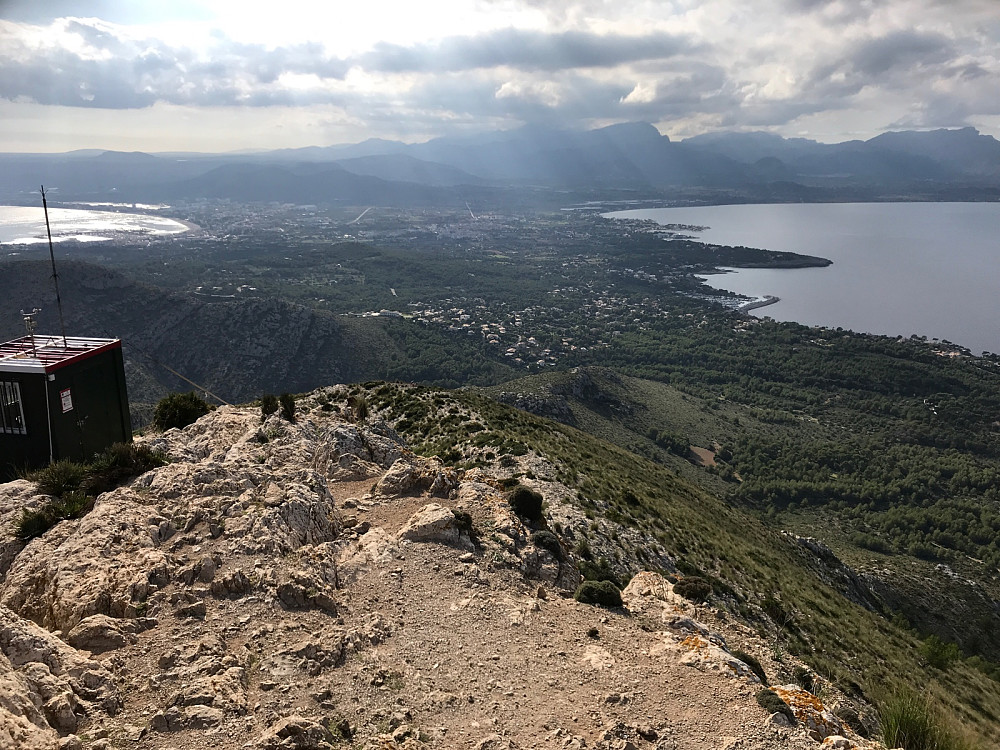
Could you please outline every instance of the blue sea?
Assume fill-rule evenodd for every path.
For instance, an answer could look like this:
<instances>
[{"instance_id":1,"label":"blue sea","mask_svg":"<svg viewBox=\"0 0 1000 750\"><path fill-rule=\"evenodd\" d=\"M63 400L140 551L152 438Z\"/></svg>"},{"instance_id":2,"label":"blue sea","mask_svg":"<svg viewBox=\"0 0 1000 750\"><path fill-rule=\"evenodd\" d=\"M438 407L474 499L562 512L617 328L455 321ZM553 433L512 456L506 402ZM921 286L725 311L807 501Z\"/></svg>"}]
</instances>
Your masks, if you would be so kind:
<instances>
[{"instance_id":1,"label":"blue sea","mask_svg":"<svg viewBox=\"0 0 1000 750\"><path fill-rule=\"evenodd\" d=\"M979 353L1000 351L1000 202L961 203L768 204L631 210L607 214L612 217L650 219L659 223L707 226L705 231L691 234L704 243L748 246L820 256L834 261L830 267L801 269L744 269L705 277L709 285L750 297L777 296L780 302L753 310L752 314L787 321L896 336L919 335L950 341Z\"/></svg>"}]
</instances>

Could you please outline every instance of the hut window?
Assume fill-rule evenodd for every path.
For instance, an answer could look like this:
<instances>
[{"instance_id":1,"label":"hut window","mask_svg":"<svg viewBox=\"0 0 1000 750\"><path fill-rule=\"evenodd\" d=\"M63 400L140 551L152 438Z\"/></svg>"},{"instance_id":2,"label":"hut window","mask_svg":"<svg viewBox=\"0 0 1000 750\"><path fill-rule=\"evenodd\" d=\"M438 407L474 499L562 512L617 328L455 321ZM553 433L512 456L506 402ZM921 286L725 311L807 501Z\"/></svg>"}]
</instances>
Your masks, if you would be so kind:
<instances>
[{"instance_id":1,"label":"hut window","mask_svg":"<svg viewBox=\"0 0 1000 750\"><path fill-rule=\"evenodd\" d=\"M26 434L24 415L19 382L0 381L0 433L15 434Z\"/></svg>"}]
</instances>

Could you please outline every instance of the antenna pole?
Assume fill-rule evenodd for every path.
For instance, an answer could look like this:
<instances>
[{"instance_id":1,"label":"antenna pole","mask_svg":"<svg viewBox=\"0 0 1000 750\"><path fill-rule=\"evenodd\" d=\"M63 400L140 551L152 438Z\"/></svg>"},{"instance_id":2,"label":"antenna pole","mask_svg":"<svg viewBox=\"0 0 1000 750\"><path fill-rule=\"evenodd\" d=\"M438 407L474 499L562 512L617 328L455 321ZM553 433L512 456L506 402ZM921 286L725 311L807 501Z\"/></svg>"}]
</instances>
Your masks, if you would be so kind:
<instances>
[{"instance_id":1,"label":"antenna pole","mask_svg":"<svg viewBox=\"0 0 1000 750\"><path fill-rule=\"evenodd\" d=\"M58 284L58 276L55 264L53 246L47 208L46 194L43 186L41 186L41 194L46 225L52 270L52 277L55 289L64 349L68 349L63 312Z\"/></svg>"}]
</instances>

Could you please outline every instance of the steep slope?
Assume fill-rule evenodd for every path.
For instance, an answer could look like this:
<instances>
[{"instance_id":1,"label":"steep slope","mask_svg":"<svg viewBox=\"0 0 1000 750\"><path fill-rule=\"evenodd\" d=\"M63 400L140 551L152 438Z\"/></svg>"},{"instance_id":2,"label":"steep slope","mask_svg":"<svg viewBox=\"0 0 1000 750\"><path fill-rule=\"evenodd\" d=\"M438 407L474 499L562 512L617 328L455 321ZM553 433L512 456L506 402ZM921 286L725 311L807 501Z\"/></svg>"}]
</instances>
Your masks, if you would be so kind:
<instances>
[{"instance_id":1,"label":"steep slope","mask_svg":"<svg viewBox=\"0 0 1000 750\"><path fill-rule=\"evenodd\" d=\"M696 606L678 595L670 581L652 572L637 575L623 593L625 607L607 610L568 599L579 579L571 532L589 524L568 486L550 476L559 469L535 453L509 457L505 471L457 470L412 453L383 421L365 427L347 422L346 388L327 388L301 400L296 424L272 415L263 425L257 409L223 407L188 427L143 439L172 462L98 498L94 510L81 520L62 522L25 546L11 537L11 524L24 508L44 502L26 480L0 486L0 541L10 553L0 577L0 736L20 747L56 747L221 748L438 748L761 749L876 748L849 727L864 729L866 709L825 681L823 700L792 684L777 691L798 718L794 727L756 705L759 681L735 648L756 654L769 675L780 679L799 663L784 654L774 662L761 635L716 607ZM516 475L546 495L546 518L533 522L515 515L501 488ZM627 528L601 518L605 533ZM540 535L546 525L560 536Z\"/></svg>"},{"instance_id":2,"label":"steep slope","mask_svg":"<svg viewBox=\"0 0 1000 750\"><path fill-rule=\"evenodd\" d=\"M193 386L170 373L167 366L227 401L249 400L263 392L304 391L334 380L347 382L386 376L431 381L449 377L447 371L434 372L416 360L417 348L405 345L409 332L400 321L343 317L274 299L258 298L209 302L193 296L174 294L136 281L120 273L87 263L59 262L60 285L67 330L73 335L122 338L126 361L126 373L133 406L153 403L171 390L188 390ZM51 268L45 262L25 261L0 264L0 294L13 310L43 308L38 318L40 333L59 332L59 321L51 278ZM448 332L422 330L425 351L451 350L460 357L469 347L451 347ZM0 319L0 334L5 340L24 335L16 316ZM499 366L475 354L472 361L463 361L463 365L486 372Z\"/></svg>"},{"instance_id":3,"label":"steep slope","mask_svg":"<svg viewBox=\"0 0 1000 750\"><path fill-rule=\"evenodd\" d=\"M935 636L962 647L968 655L979 654L988 657L996 651L1000 610L994 565L977 559L984 555L934 548L935 555L912 553L907 545L875 524L880 517L895 518L899 530L907 527L899 519L923 504L905 498L857 513L827 501L818 485L803 490L801 508L775 508L750 490L754 482L773 480L778 470L765 462L751 468L752 461L739 458L748 445L765 445L756 457L770 451L825 479L818 451L803 450L797 457L792 446L832 445L846 451L856 438L850 431L861 424L856 415L867 408L854 406L855 415L828 421L831 415L807 419L782 407L765 409L737 399L705 399L665 383L626 376L606 368L580 367L571 372L539 374L481 390L495 399L573 426L661 464L709 492L769 517L783 528L821 539L854 569L890 613L906 621L924 638ZM965 501L988 520L996 502L978 488L964 493ZM862 430L884 432L876 444L887 454L893 435L905 435L908 428L881 425ZM878 477L912 475L911 470L877 468ZM933 505L924 511L928 517L945 517L948 513ZM843 392L831 388L825 396L831 402L844 400ZM990 537L969 526L967 536L988 541ZM952 503L964 496L954 489L946 494ZM945 425L938 420L934 434L944 437ZM930 465L934 454L924 454L918 463ZM971 423L966 423L959 434L972 436ZM862 466L872 467L878 459L866 457ZM846 478L849 466L841 464L839 474Z\"/></svg>"}]
</instances>

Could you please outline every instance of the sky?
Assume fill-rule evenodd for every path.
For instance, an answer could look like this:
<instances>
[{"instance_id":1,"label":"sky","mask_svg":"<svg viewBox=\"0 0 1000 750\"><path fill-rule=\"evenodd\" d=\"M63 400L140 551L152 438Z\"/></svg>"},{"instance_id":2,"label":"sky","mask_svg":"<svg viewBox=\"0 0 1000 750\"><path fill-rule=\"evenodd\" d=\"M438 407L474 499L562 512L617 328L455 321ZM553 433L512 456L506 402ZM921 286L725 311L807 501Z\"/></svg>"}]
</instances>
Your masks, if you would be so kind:
<instances>
[{"instance_id":1,"label":"sky","mask_svg":"<svg viewBox=\"0 0 1000 750\"><path fill-rule=\"evenodd\" d=\"M984 133L1000 137L1000 0L443 0L279 0L0 0L0 152L55 152L88 148L134 151L235 151L354 143L373 137L415 142L439 136L518 127L526 123L586 129L628 121L648 121L674 140L721 130L757 130L827 142L866 139L888 130L974 126Z\"/></svg>"}]
</instances>

